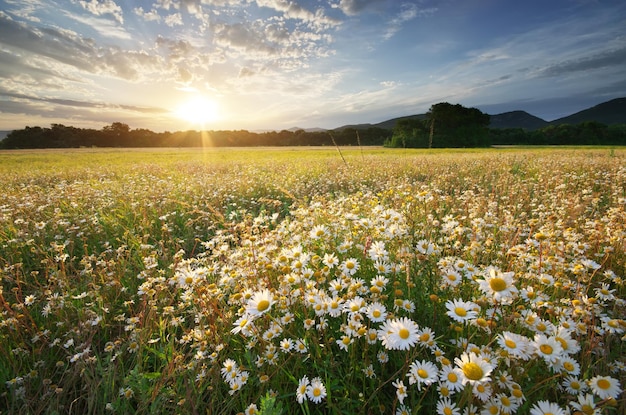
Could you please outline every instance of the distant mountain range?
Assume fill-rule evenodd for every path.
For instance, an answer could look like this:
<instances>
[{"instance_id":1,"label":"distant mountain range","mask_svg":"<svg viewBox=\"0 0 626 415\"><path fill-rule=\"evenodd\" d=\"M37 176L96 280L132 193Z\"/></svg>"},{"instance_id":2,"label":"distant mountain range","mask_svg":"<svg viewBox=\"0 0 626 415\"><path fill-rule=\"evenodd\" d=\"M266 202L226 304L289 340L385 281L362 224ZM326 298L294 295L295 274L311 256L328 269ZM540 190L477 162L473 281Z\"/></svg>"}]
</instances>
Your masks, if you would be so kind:
<instances>
[{"instance_id":1,"label":"distant mountain range","mask_svg":"<svg viewBox=\"0 0 626 415\"><path fill-rule=\"evenodd\" d=\"M606 125L617 124L626 124L626 98L618 98L597 105L568 116L557 119L549 122L524 111L520 110L491 115L491 128L521 128L527 130L536 130L551 125L570 124L574 125L587 121L595 121ZM394 118L380 123L372 124L363 124L345 125L341 127L335 128L335 130L342 130L347 128L356 129L378 128L393 129L398 121L404 119L425 119L427 114L418 114L409 116ZM313 131L321 129L310 129Z\"/></svg>"}]
</instances>

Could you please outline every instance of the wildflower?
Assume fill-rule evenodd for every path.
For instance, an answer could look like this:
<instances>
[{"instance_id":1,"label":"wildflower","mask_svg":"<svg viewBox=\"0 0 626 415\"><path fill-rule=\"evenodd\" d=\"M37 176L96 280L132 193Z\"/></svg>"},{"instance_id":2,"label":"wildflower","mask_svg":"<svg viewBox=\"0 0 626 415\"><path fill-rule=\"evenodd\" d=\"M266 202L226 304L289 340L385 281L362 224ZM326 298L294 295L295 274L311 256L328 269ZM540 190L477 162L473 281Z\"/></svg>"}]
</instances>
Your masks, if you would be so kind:
<instances>
[{"instance_id":1,"label":"wildflower","mask_svg":"<svg viewBox=\"0 0 626 415\"><path fill-rule=\"evenodd\" d=\"M389 361L389 357L388 354L384 351L379 351L377 354L377 361L378 359L379 363L384 364L388 362Z\"/></svg>"},{"instance_id":2,"label":"wildflower","mask_svg":"<svg viewBox=\"0 0 626 415\"><path fill-rule=\"evenodd\" d=\"M437 381L439 374L438 368L431 362L423 360L421 361L414 361L410 366L407 375L410 385L417 383L418 390L422 390L421 389L422 384L428 386Z\"/></svg>"},{"instance_id":3,"label":"wildflower","mask_svg":"<svg viewBox=\"0 0 626 415\"><path fill-rule=\"evenodd\" d=\"M34 295L27 295L24 300L24 304L27 306L29 306L33 304L36 298Z\"/></svg>"},{"instance_id":4,"label":"wildflower","mask_svg":"<svg viewBox=\"0 0 626 415\"><path fill-rule=\"evenodd\" d=\"M298 339L297 341L296 339L294 346L294 350L299 352L300 353L307 353L308 351L308 349L304 340L305 339Z\"/></svg>"},{"instance_id":5,"label":"wildflower","mask_svg":"<svg viewBox=\"0 0 626 415\"><path fill-rule=\"evenodd\" d=\"M371 379L376 378L376 374L373 368L373 366L374 365L370 364L368 366L362 369L362 371L366 377Z\"/></svg>"},{"instance_id":6,"label":"wildflower","mask_svg":"<svg viewBox=\"0 0 626 415\"><path fill-rule=\"evenodd\" d=\"M353 339L347 335L343 335L340 339L336 340L336 342L340 348L342 350L346 351L348 350L348 346L353 343Z\"/></svg>"},{"instance_id":7,"label":"wildflower","mask_svg":"<svg viewBox=\"0 0 626 415\"><path fill-rule=\"evenodd\" d=\"M310 383L308 378L305 374L300 380L296 392L296 399L300 405L301 404L307 399L306 398L306 393Z\"/></svg>"},{"instance_id":8,"label":"wildflower","mask_svg":"<svg viewBox=\"0 0 626 415\"><path fill-rule=\"evenodd\" d=\"M422 327L418 332L418 340L420 344L422 346L431 348L435 346L435 342L434 339L435 335L431 328L427 327Z\"/></svg>"},{"instance_id":9,"label":"wildflower","mask_svg":"<svg viewBox=\"0 0 626 415\"><path fill-rule=\"evenodd\" d=\"M354 258L347 258L340 266L341 271L345 274L345 275L350 276L354 275L358 270L360 266L358 260Z\"/></svg>"},{"instance_id":10,"label":"wildflower","mask_svg":"<svg viewBox=\"0 0 626 415\"><path fill-rule=\"evenodd\" d=\"M594 376L589 382L589 386L593 393L601 399L613 398L616 399L620 395L621 391L620 384L618 380L608 376Z\"/></svg>"},{"instance_id":11,"label":"wildflower","mask_svg":"<svg viewBox=\"0 0 626 415\"><path fill-rule=\"evenodd\" d=\"M386 307L382 304L378 302L373 302L367 306L366 310L366 314L370 321L375 322L382 322L386 320L387 314Z\"/></svg>"},{"instance_id":12,"label":"wildflower","mask_svg":"<svg viewBox=\"0 0 626 415\"><path fill-rule=\"evenodd\" d=\"M464 352L459 358L455 358L456 365L460 368L463 375L462 380L463 385L486 382L490 380L490 374L494 368L494 366L480 356L473 352L468 353Z\"/></svg>"},{"instance_id":13,"label":"wildflower","mask_svg":"<svg viewBox=\"0 0 626 415\"><path fill-rule=\"evenodd\" d=\"M128 399L132 398L134 396L134 392L131 387L127 387L125 388L120 388L119 391L119 396Z\"/></svg>"},{"instance_id":14,"label":"wildflower","mask_svg":"<svg viewBox=\"0 0 626 415\"><path fill-rule=\"evenodd\" d=\"M379 338L387 349L392 350L407 350L416 344L418 340L417 333L419 329L418 324L405 317L400 319L387 320L378 331Z\"/></svg>"},{"instance_id":15,"label":"wildflower","mask_svg":"<svg viewBox=\"0 0 626 415\"><path fill-rule=\"evenodd\" d=\"M453 269L444 269L442 277L442 286L444 287L448 286L451 287L455 287L461 283L462 278L461 274L457 271Z\"/></svg>"},{"instance_id":16,"label":"wildflower","mask_svg":"<svg viewBox=\"0 0 626 415\"><path fill-rule=\"evenodd\" d=\"M455 368L451 366L444 366L441 370L439 376L440 381L442 382L449 391L454 392L459 391L463 389L462 376L461 370L459 368Z\"/></svg>"},{"instance_id":17,"label":"wildflower","mask_svg":"<svg viewBox=\"0 0 626 415\"><path fill-rule=\"evenodd\" d=\"M530 411L530 415L565 415L568 413L557 405L559 404L549 402L544 400L542 400L537 402L531 407Z\"/></svg>"},{"instance_id":18,"label":"wildflower","mask_svg":"<svg viewBox=\"0 0 626 415\"><path fill-rule=\"evenodd\" d=\"M310 238L314 240L325 237L329 234L329 232L328 228L324 225L315 225L311 230L309 234Z\"/></svg>"},{"instance_id":19,"label":"wildflower","mask_svg":"<svg viewBox=\"0 0 626 415\"><path fill-rule=\"evenodd\" d=\"M257 317L269 311L271 307L274 303L274 299L272 293L268 289L264 289L253 294L253 296L249 299L247 304L245 310L247 314L253 317Z\"/></svg>"},{"instance_id":20,"label":"wildflower","mask_svg":"<svg viewBox=\"0 0 626 415\"><path fill-rule=\"evenodd\" d=\"M543 334L536 334L532 343L535 349L537 355L541 357L549 364L555 364L561 356L563 350L561 344L555 338L550 338Z\"/></svg>"},{"instance_id":21,"label":"wildflower","mask_svg":"<svg viewBox=\"0 0 626 415\"><path fill-rule=\"evenodd\" d=\"M566 373L570 375L576 376L580 374L580 365L577 360L569 356L563 356L558 362L556 369L562 373Z\"/></svg>"},{"instance_id":22,"label":"wildflower","mask_svg":"<svg viewBox=\"0 0 626 415\"><path fill-rule=\"evenodd\" d=\"M410 409L403 404L401 404L397 407L395 415L411 415L411 413Z\"/></svg>"},{"instance_id":23,"label":"wildflower","mask_svg":"<svg viewBox=\"0 0 626 415\"><path fill-rule=\"evenodd\" d=\"M286 339L281 340L280 345L280 350L284 353L288 353L293 349L294 345L294 343L292 339L284 338Z\"/></svg>"},{"instance_id":24,"label":"wildflower","mask_svg":"<svg viewBox=\"0 0 626 415\"><path fill-rule=\"evenodd\" d=\"M445 397L438 401L437 406L437 414L442 415L460 415L461 413L459 408L455 404L451 402L450 398Z\"/></svg>"},{"instance_id":25,"label":"wildflower","mask_svg":"<svg viewBox=\"0 0 626 415\"><path fill-rule=\"evenodd\" d=\"M258 408L256 404L250 404L246 409L244 413L246 415L253 415L258 414Z\"/></svg>"},{"instance_id":26,"label":"wildflower","mask_svg":"<svg viewBox=\"0 0 626 415\"><path fill-rule=\"evenodd\" d=\"M398 379L396 381L392 382L392 384L396 389L396 395L400 403L403 403L403 401L407 395L407 390L402 380Z\"/></svg>"},{"instance_id":27,"label":"wildflower","mask_svg":"<svg viewBox=\"0 0 626 415\"><path fill-rule=\"evenodd\" d=\"M499 345L502 349L506 350L509 355L519 358L523 360L528 360L530 357L529 349L530 345L529 339L524 336L514 333L505 331L497 335L497 340Z\"/></svg>"},{"instance_id":28,"label":"wildflower","mask_svg":"<svg viewBox=\"0 0 626 415\"><path fill-rule=\"evenodd\" d=\"M494 267L491 266L486 269L486 275L484 279L477 281L481 290L487 295L492 296L495 301L508 303L517 294L518 290L513 284L513 280L514 272L502 272Z\"/></svg>"},{"instance_id":29,"label":"wildflower","mask_svg":"<svg viewBox=\"0 0 626 415\"><path fill-rule=\"evenodd\" d=\"M583 382L575 376L568 376L561 382L561 389L565 390L568 393L575 395L577 395L587 390L588 386L587 384Z\"/></svg>"},{"instance_id":30,"label":"wildflower","mask_svg":"<svg viewBox=\"0 0 626 415\"><path fill-rule=\"evenodd\" d=\"M446 307L448 310L446 314L455 321L458 322L463 323L469 320L475 319L477 316L477 309L479 309L478 305L470 301L465 301L456 299L451 301L449 299L446 303Z\"/></svg>"},{"instance_id":31,"label":"wildflower","mask_svg":"<svg viewBox=\"0 0 626 415\"><path fill-rule=\"evenodd\" d=\"M310 384L307 387L306 394L309 400L315 403L320 403L322 399L326 398L326 389L320 378L317 377L312 379Z\"/></svg>"}]
</instances>

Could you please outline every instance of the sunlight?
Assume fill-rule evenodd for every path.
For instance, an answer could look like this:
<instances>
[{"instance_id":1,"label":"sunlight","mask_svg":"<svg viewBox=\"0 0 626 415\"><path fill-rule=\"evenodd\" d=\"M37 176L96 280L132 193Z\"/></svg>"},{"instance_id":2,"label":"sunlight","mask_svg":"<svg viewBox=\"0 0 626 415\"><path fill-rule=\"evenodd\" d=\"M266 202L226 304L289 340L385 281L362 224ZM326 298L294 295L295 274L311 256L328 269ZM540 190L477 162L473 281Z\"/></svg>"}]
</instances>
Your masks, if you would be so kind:
<instances>
[{"instance_id":1,"label":"sunlight","mask_svg":"<svg viewBox=\"0 0 626 415\"><path fill-rule=\"evenodd\" d=\"M174 113L177 117L190 123L202 126L218 120L219 118L219 110L217 102L203 96L196 96L184 102L178 106Z\"/></svg>"}]
</instances>

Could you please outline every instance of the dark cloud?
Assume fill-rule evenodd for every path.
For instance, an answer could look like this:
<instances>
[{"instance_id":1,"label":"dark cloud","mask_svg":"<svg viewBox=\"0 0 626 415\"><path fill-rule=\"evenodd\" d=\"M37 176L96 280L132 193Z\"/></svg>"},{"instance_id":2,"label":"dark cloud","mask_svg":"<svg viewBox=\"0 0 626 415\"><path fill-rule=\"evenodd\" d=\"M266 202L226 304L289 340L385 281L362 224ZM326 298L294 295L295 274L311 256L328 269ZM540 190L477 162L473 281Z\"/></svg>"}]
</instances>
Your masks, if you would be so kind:
<instances>
[{"instance_id":1,"label":"dark cloud","mask_svg":"<svg viewBox=\"0 0 626 415\"><path fill-rule=\"evenodd\" d=\"M605 51L589 56L565 61L553 64L540 70L540 76L551 77L556 77L571 73L587 71L612 67L621 67L623 71L626 61L626 47Z\"/></svg>"}]
</instances>

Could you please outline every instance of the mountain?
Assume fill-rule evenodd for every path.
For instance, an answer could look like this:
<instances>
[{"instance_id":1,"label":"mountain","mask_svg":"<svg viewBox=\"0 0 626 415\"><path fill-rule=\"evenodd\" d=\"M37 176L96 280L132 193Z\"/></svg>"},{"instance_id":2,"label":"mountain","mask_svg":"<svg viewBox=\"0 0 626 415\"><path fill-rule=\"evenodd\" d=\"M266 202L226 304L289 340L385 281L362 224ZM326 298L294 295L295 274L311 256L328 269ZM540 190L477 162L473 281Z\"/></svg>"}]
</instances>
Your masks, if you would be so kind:
<instances>
[{"instance_id":1,"label":"mountain","mask_svg":"<svg viewBox=\"0 0 626 415\"><path fill-rule=\"evenodd\" d=\"M559 119L549 122L553 125L568 124L575 125L587 121L595 121L606 125L617 124L626 124L626 98L618 98L597 105L593 107Z\"/></svg>"},{"instance_id":2,"label":"mountain","mask_svg":"<svg viewBox=\"0 0 626 415\"><path fill-rule=\"evenodd\" d=\"M587 121L595 121L606 125L617 124L626 124L626 98L618 98L597 105L593 107L559 119L549 122L526 112L521 110L490 115L490 128L506 129L509 128L520 128L531 131L546 127L550 125L567 124L575 125ZM422 119L426 119L426 114L418 114L391 119L375 124L366 123L361 124L346 125L333 129L337 131L348 128L353 129L367 129L373 127L388 129L393 129L399 120L413 118Z\"/></svg>"},{"instance_id":3,"label":"mountain","mask_svg":"<svg viewBox=\"0 0 626 415\"><path fill-rule=\"evenodd\" d=\"M548 126L549 122L523 111L512 111L494 115L490 115L490 128L497 128L501 129L512 128L520 128L531 131L539 129Z\"/></svg>"}]
</instances>

